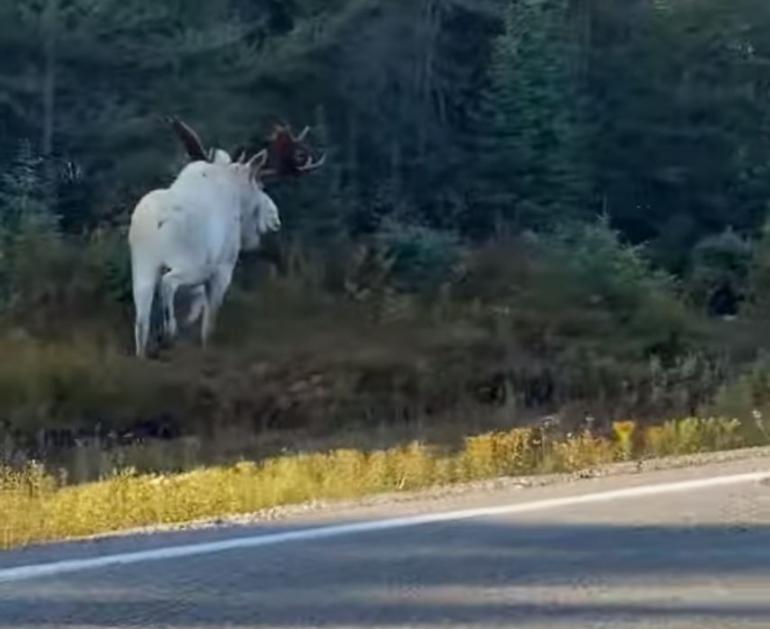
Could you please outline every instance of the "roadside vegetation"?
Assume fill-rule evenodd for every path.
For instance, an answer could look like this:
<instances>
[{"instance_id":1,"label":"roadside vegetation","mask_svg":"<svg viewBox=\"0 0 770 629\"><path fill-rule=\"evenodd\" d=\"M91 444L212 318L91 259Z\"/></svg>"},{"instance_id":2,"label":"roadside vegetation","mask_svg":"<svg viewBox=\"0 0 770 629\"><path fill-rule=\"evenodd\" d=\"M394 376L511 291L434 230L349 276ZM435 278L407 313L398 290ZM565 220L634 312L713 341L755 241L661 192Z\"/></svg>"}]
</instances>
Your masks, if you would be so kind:
<instances>
[{"instance_id":1,"label":"roadside vegetation","mask_svg":"<svg viewBox=\"0 0 770 629\"><path fill-rule=\"evenodd\" d=\"M511 474L583 468L608 461L769 443L770 391L770 152L766 70L770 47L770 4L765 0L666 2L487 0L213 0L116 2L11 0L0 5L0 419L0 531L5 546L139 525L221 515L323 497L345 497ZM325 168L299 181L281 181L268 188L281 213L282 231L259 252L241 257L209 350L201 351L192 328L173 347L155 338L152 361L133 359L133 312L126 231L130 214L141 194L168 183L186 160L160 114L178 114L221 148L261 143L277 119L312 127L310 143L329 154Z\"/></svg>"},{"instance_id":2,"label":"roadside vegetation","mask_svg":"<svg viewBox=\"0 0 770 629\"><path fill-rule=\"evenodd\" d=\"M738 420L689 418L641 429L632 421L614 422L612 436L595 436L590 429L563 437L552 436L549 427L492 432L466 438L462 446L454 451L418 443L377 451L342 449L324 453L279 456L256 463L245 460L230 466L199 469L187 473L141 475L131 468L118 470L97 482L68 487L34 463L20 470L0 469L0 511L5 515L0 526L0 546L8 548L53 540L83 537L143 527L183 523L254 513L264 509L319 500L349 499L385 492L407 491L456 483L508 476L581 471L617 461L718 451L750 445L757 432L745 429Z\"/></svg>"}]
</instances>

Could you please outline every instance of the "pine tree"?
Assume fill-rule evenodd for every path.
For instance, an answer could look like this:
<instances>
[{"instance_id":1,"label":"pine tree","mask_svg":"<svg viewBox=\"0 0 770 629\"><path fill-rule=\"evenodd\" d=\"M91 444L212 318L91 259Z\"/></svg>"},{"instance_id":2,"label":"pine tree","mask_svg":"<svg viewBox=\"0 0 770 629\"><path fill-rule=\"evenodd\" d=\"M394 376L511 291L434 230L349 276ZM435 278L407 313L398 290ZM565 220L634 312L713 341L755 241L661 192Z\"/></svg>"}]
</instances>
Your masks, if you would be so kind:
<instances>
[{"instance_id":1,"label":"pine tree","mask_svg":"<svg viewBox=\"0 0 770 629\"><path fill-rule=\"evenodd\" d=\"M693 246L705 236L719 234L730 224L741 234L761 226L770 189L769 150L766 138L770 116L764 101L767 88L766 67L770 44L770 4L757 0L686 2L637 2L621 4L607 0L595 2L591 78L592 116L598 123L593 152L598 188L615 223L633 241L653 241L657 259L673 269L682 270Z\"/></svg>"},{"instance_id":2,"label":"pine tree","mask_svg":"<svg viewBox=\"0 0 770 629\"><path fill-rule=\"evenodd\" d=\"M509 3L505 16L505 30L496 43L491 69L491 84L480 122L481 128L476 149L481 165L481 177L475 200L490 225L502 220L519 228L545 226L588 215L590 210L591 174L587 137L588 131L583 115L581 86L571 59L577 52L577 39L573 32L565 0L515 0Z\"/></svg>"},{"instance_id":3,"label":"pine tree","mask_svg":"<svg viewBox=\"0 0 770 629\"><path fill-rule=\"evenodd\" d=\"M227 147L242 143L249 135L264 135L275 117L293 117L275 96L276 90L266 92L259 83L278 76L325 42L307 31L304 21L286 36L273 36L265 18L236 11L231 0L142 0L128 3L117 0L48 0L30 3L19 0L4 4L0 11L8 37L0 37L6 53L0 63L0 83L5 88L0 104L6 148L23 139L31 140L34 152L46 158L56 171L76 170L89 194L78 193L77 199L93 199L94 207L77 207L73 199L62 199L69 211L64 222L75 228L100 216L125 215L140 193L168 181L186 159L161 117L170 112L189 120L209 143ZM287 71L284 76L296 85L299 77ZM14 159L10 153L0 163Z\"/></svg>"}]
</instances>

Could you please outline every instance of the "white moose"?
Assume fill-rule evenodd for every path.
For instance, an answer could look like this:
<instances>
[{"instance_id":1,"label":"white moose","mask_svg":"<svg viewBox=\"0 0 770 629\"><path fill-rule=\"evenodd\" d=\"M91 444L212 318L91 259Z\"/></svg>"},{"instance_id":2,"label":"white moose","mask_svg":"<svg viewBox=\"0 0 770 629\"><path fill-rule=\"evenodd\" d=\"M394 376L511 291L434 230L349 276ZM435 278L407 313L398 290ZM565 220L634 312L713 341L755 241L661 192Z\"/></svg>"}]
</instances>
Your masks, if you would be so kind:
<instances>
[{"instance_id":1,"label":"white moose","mask_svg":"<svg viewBox=\"0 0 770 629\"><path fill-rule=\"evenodd\" d=\"M145 358L150 329L150 320L155 290L159 283L166 335L173 339L177 334L177 323L174 308L175 293L182 286L191 288L193 295L190 322L202 313L201 340L204 348L213 329L217 313L232 279L234 268L241 250L254 250L259 246L262 235L280 229L280 218L276 205L263 189L263 177L278 173L265 168L269 153L265 148L249 158L242 152L235 162L227 152L219 149L206 153L197 135L187 126L175 119L170 119L194 161L186 165L168 188L152 190L140 200L133 212L128 237L130 247L135 315L135 350L138 357ZM309 158L301 168L304 173L321 165L324 159L314 162Z\"/></svg>"}]
</instances>

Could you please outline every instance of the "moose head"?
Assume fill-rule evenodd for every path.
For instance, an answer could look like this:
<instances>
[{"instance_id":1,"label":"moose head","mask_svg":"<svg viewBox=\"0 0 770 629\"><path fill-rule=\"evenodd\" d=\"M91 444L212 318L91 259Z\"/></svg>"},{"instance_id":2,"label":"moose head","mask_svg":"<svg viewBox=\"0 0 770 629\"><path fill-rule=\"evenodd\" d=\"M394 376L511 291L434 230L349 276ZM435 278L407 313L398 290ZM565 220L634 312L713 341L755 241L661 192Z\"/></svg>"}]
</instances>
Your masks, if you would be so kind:
<instances>
[{"instance_id":1,"label":"moose head","mask_svg":"<svg viewBox=\"0 0 770 629\"><path fill-rule=\"evenodd\" d=\"M267 159L265 165L260 171L260 177L263 181L283 177L294 177L311 172L319 168L325 163L326 153L314 161L312 152L305 140L311 128L306 126L299 135L295 136L287 123L276 123L266 141ZM206 150L198 134L186 123L174 116L166 116L166 121L170 124L192 160L212 162L219 160L232 161L240 161L245 158L248 152L246 146L240 145L231 153L227 153L221 149L213 149Z\"/></svg>"}]
</instances>

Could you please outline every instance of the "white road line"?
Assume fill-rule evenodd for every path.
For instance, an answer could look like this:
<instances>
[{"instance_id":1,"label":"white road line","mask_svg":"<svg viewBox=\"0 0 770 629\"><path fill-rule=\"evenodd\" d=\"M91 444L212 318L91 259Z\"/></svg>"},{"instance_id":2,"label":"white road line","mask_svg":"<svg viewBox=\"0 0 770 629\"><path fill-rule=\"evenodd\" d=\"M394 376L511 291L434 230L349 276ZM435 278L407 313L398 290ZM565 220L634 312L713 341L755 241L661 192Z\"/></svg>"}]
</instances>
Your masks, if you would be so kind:
<instances>
[{"instance_id":1,"label":"white road line","mask_svg":"<svg viewBox=\"0 0 770 629\"><path fill-rule=\"evenodd\" d=\"M658 495L770 480L770 470L767 471L634 487L582 495L498 506L403 517L374 521L328 526L206 543L188 544L135 552L122 553L91 558L70 560L0 569L0 584L58 575L113 566L194 556L231 550L275 545L290 542L303 542L338 537L360 533L383 531L441 522L457 521L483 517L523 513L571 506Z\"/></svg>"}]
</instances>

